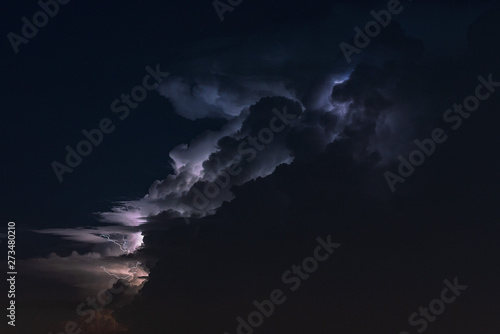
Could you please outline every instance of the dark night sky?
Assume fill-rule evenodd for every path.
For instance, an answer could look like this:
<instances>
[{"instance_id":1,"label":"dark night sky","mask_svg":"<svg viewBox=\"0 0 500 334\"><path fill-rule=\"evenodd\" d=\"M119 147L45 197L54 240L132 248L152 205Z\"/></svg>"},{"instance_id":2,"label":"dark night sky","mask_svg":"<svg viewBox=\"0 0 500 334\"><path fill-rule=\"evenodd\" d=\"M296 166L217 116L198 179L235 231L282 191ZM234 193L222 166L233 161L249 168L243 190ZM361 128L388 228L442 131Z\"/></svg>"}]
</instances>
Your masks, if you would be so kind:
<instances>
[{"instance_id":1,"label":"dark night sky","mask_svg":"<svg viewBox=\"0 0 500 334\"><path fill-rule=\"evenodd\" d=\"M1 323L1 333L61 332L68 320L79 323L82 334L141 333L237 333L236 317L246 318L255 308L251 301L268 299L271 290L282 289L288 299L254 333L418 333L419 326L410 326L408 316L441 295L445 278L469 286L424 332L428 333L498 333L498 300L500 216L498 209L500 92L494 92L454 131L442 118L446 110L475 92L479 75L500 82L500 6L491 1L401 1L404 10L347 64L338 43L353 43L354 29L373 19L369 11L385 9L388 2L302 1L244 1L220 21L210 1L150 2L71 1L67 4L16 54L6 36L1 47L2 98L2 224L16 221L16 255L18 262L16 328ZM121 274L140 260L141 266L131 285L91 321L74 313L76 306L110 284L102 266ZM50 165L54 160L64 162L66 145L74 146L83 139L82 130L96 128L102 118L111 118L116 128L60 183ZM388 170L397 174L399 154L406 158L416 147L413 140L428 138L434 128L445 128L448 139L392 193L383 175ZM158 65L171 75L122 121L110 108L111 102L141 83L147 69ZM342 244L294 293L282 281L281 274L313 253L319 236ZM298 117L251 161L243 160L237 146L269 124L273 110L286 108ZM200 189L232 162L238 161L244 172L231 180L230 185L201 212L193 207L193 188ZM2 3L0 26L4 36L11 32L20 33L23 16L31 17L40 7L35 1L15 2ZM113 238L143 234L143 246L127 254L97 235L117 231ZM123 222L139 209L144 219ZM2 305L9 303L2 289ZM2 253L8 251L2 238ZM213 103L214 88L219 99Z\"/></svg>"}]
</instances>

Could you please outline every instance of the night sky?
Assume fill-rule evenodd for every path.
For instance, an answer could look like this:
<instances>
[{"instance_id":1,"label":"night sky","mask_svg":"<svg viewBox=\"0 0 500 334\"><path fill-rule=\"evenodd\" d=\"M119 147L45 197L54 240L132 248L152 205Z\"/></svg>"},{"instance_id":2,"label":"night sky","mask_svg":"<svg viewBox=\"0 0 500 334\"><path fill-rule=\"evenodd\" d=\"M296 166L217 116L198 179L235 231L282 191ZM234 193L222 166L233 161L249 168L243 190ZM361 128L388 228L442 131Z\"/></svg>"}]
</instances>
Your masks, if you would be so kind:
<instances>
[{"instance_id":1,"label":"night sky","mask_svg":"<svg viewBox=\"0 0 500 334\"><path fill-rule=\"evenodd\" d=\"M249 334L255 333L494 334L500 330L499 255L500 113L500 7L496 1L319 1L260 1L236 0L176 2L44 0L2 3L0 26L4 37L1 49L2 155L0 228L2 317L0 333L104 334L189 333ZM11 289L7 255L16 256L15 297L9 296ZM8 246L8 222L15 222L15 255ZM15 300L15 319L7 309Z\"/></svg>"}]
</instances>

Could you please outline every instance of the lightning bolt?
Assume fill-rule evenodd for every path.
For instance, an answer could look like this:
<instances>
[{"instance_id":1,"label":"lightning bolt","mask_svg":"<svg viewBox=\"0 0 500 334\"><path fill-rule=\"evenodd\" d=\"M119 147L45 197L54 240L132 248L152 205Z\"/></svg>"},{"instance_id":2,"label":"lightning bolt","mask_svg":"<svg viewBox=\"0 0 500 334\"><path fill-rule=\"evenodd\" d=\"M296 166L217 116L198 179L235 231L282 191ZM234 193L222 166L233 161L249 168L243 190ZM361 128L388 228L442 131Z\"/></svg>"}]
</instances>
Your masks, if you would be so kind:
<instances>
[{"instance_id":1,"label":"lightning bolt","mask_svg":"<svg viewBox=\"0 0 500 334\"><path fill-rule=\"evenodd\" d=\"M127 241L125 236L123 236L123 241L121 244L119 241L111 239L110 235L108 234L101 234L100 237L104 238L118 246L122 252L129 254L130 252L130 251L127 247Z\"/></svg>"},{"instance_id":2,"label":"lightning bolt","mask_svg":"<svg viewBox=\"0 0 500 334\"><path fill-rule=\"evenodd\" d=\"M118 279L130 281L131 279L131 278L135 277L138 267L141 263L142 262L137 262L135 266L129 269L129 271L127 271L131 274L121 277L119 277L119 276L109 272L106 267L102 266L100 268L104 270L107 274Z\"/></svg>"}]
</instances>

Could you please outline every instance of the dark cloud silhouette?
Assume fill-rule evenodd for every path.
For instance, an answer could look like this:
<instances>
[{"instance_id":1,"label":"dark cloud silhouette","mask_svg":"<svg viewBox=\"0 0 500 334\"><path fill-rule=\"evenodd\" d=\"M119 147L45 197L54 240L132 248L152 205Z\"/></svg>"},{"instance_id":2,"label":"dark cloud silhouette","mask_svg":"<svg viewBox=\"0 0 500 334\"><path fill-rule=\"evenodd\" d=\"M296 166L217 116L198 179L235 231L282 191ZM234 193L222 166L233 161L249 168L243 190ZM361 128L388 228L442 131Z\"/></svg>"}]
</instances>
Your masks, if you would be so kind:
<instances>
[{"instance_id":1,"label":"dark cloud silhouette","mask_svg":"<svg viewBox=\"0 0 500 334\"><path fill-rule=\"evenodd\" d=\"M272 174L232 184L233 199L224 203L208 217L191 220L191 225L179 224L160 237L146 230L144 240L164 255L152 271L140 295L118 316L134 330L155 333L166 331L235 333L237 316L245 316L253 310L252 301L266 299L274 288L286 288L281 280L283 271L309 254L317 236L331 234L346 248L304 283L300 291L287 294L288 301L257 330L262 333L312 331L319 333L343 332L396 332L409 329L408 316L437 295L444 279L457 276L476 291L447 309L455 320L432 323L434 329L466 333L479 326L487 330L497 325L495 318L486 315L496 302L492 294L495 284L491 275L498 274L493 264L498 227L493 223L498 215L491 201L499 195L494 186L497 182L496 163L486 157L499 139L494 127L498 116L499 96L492 96L459 133L450 133L450 140L393 195L382 176L385 169L397 167L397 156L413 150L413 139L428 137L431 129L443 125L442 112L472 93L479 74L498 73L498 65L493 60L498 49L487 47L485 36L498 16L489 11L479 16L469 29L469 44L475 50L443 59L429 57L419 40L406 37L398 24L394 24L365 54L346 80L331 86L329 97L330 107L307 108L314 103L304 101L300 119L277 144L291 153L294 162L277 166ZM202 167L213 175L235 158L239 141L235 135L219 138L219 151L212 153ZM275 98L262 101L252 106L243 126L252 124L250 132L255 133L267 123L260 107ZM476 297L485 302L473 311L467 306ZM144 226L160 226L162 219L156 215ZM251 163L243 166L251 170L256 166ZM160 308L164 313L160 320L157 315Z\"/></svg>"}]
</instances>

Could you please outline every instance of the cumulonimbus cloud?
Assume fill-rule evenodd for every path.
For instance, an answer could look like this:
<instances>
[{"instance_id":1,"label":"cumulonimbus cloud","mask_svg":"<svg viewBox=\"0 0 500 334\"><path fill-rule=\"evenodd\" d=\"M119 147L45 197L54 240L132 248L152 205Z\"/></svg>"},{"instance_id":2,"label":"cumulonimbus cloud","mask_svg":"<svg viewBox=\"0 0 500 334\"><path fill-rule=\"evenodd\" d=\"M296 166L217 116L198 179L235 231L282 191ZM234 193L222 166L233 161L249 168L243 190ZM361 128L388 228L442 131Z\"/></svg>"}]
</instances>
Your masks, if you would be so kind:
<instances>
[{"instance_id":1,"label":"cumulonimbus cloud","mask_svg":"<svg viewBox=\"0 0 500 334\"><path fill-rule=\"evenodd\" d=\"M273 45L264 38L259 45L248 44L226 49L220 54L188 60L177 66L177 71L159 87L159 92L173 103L175 112L189 119L212 117L225 118L227 122L220 131L207 131L187 144L181 144L170 152L173 173L162 180L153 181L146 196L140 199L120 202L108 212L100 213L101 220L107 222L138 226L161 214L165 218L188 217L201 217L212 214L224 203L234 198L231 188L270 174L281 164L289 164L302 152L323 151L331 142L350 136L357 136L356 144L352 149L352 155L356 160L375 159L380 165L389 160L400 149L393 143L411 134L411 124L403 122L414 111L397 96L397 86L405 72L405 67L418 58L419 41L406 37L398 24L386 28L388 36L378 45L374 43L374 54L385 52L391 60L384 63L370 61L370 50L364 50L367 56L365 62L357 65L342 63L338 56L339 51L332 46L326 47L318 57L318 63L327 64L325 53L331 57L323 72L318 71L317 64L309 59L310 53L297 52L297 58L289 58L286 53L297 51L295 42L287 46ZM287 107L300 116L262 150L250 162L242 153L241 146L248 136L254 136L268 124L274 109L282 110ZM206 193L218 179L224 178L224 173L234 164L242 167L242 173L231 177L229 183L218 187L215 197ZM310 76L304 81L299 80L308 71ZM206 71L193 72L202 65ZM250 62L248 54L255 56L254 63ZM268 53L263 52L263 45L268 47ZM398 65L389 65L391 61ZM265 54L280 56L270 57Z\"/></svg>"}]
</instances>

